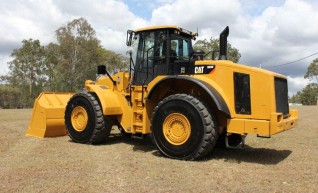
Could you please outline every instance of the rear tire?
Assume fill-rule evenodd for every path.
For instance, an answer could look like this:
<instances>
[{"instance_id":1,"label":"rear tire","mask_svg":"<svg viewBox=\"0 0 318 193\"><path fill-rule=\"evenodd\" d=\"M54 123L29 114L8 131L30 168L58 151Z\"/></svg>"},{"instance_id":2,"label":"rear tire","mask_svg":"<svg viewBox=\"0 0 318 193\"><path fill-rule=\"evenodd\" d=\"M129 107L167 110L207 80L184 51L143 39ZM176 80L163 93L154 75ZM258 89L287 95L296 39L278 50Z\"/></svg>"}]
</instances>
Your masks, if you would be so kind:
<instances>
[{"instance_id":1,"label":"rear tire","mask_svg":"<svg viewBox=\"0 0 318 193\"><path fill-rule=\"evenodd\" d=\"M201 158L212 151L216 143L217 137L216 127L217 129L215 118L209 112L207 107L195 97L185 94L176 94L167 97L161 101L155 109L152 118L152 123L151 127L153 135L154 142L162 154L168 157L185 160L192 160Z\"/></svg>"},{"instance_id":2,"label":"rear tire","mask_svg":"<svg viewBox=\"0 0 318 193\"><path fill-rule=\"evenodd\" d=\"M106 141L110 133L112 125L109 117L104 117L101 107L99 103L95 97L91 94L86 92L82 92L74 95L69 101L66 107L65 114L65 123L68 133L69 137L74 141L80 143L98 144Z\"/></svg>"}]
</instances>

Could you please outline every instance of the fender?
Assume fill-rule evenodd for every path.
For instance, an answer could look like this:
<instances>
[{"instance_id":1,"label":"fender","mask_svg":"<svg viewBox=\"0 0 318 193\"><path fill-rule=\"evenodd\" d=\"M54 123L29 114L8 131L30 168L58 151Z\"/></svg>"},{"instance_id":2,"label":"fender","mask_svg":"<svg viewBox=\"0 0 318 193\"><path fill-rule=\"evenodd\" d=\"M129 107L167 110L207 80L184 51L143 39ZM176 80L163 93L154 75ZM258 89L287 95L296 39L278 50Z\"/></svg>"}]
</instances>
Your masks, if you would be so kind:
<instances>
[{"instance_id":1,"label":"fender","mask_svg":"<svg viewBox=\"0 0 318 193\"><path fill-rule=\"evenodd\" d=\"M189 81L196 84L196 85L204 90L210 97L215 103L218 110L224 113L228 116L231 117L231 114L227 105L224 99L223 98L216 89L207 83L203 81L191 77L185 76L179 76L175 75L177 76L172 76L166 77L157 82L148 93L147 99L150 100L153 94L159 85L167 81L172 80L174 81L179 80L184 80Z\"/></svg>"},{"instance_id":2,"label":"fender","mask_svg":"<svg viewBox=\"0 0 318 193\"><path fill-rule=\"evenodd\" d=\"M97 96L101 104L101 106L104 115L119 115L123 114L123 112L121 106L115 93L110 89L105 86L100 85L86 84L85 86L87 91L96 93Z\"/></svg>"}]
</instances>

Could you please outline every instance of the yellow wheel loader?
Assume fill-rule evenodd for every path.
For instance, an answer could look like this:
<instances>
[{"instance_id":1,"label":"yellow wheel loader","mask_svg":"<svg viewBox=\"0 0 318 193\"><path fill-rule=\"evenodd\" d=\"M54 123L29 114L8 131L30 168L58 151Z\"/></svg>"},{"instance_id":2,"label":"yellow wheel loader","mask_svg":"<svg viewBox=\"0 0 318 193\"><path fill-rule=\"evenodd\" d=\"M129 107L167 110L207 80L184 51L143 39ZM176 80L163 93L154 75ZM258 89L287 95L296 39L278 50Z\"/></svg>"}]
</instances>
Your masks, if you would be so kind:
<instances>
[{"instance_id":1,"label":"yellow wheel loader","mask_svg":"<svg viewBox=\"0 0 318 193\"><path fill-rule=\"evenodd\" d=\"M176 26L156 26L127 32L127 46L131 47L129 71L110 75L107 71L105 66L98 66L98 77L96 81L86 80L85 85L85 91L78 93L42 93L36 101L33 112L33 116L26 135L39 137L67 135L74 141L80 143L96 144L107 142L112 126L117 125L122 133L140 138L151 133L154 142L160 152L167 157L186 160L192 160L202 158L213 150L217 143L229 147L235 148L242 147L246 134L254 134L260 137L270 137L275 134L292 128L297 124L298 116L298 110L289 110L287 80L283 75L261 69L234 63L227 59L227 39L230 29L226 27L220 35L220 48L217 59L213 56L213 60L204 60L205 52L193 50L192 40L196 38L197 34Z\"/></svg>"}]
</instances>

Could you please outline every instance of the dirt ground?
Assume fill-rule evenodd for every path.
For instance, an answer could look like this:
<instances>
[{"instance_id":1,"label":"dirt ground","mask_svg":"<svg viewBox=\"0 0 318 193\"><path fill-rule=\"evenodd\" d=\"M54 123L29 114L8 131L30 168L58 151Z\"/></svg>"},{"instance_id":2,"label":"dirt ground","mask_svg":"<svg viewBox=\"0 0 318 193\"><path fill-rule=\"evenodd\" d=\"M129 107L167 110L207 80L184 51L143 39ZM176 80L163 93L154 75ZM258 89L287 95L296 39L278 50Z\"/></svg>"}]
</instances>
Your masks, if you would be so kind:
<instances>
[{"instance_id":1,"label":"dirt ground","mask_svg":"<svg viewBox=\"0 0 318 193\"><path fill-rule=\"evenodd\" d=\"M149 139L142 140L126 138L119 135L114 135L109 143L97 146L78 144L71 142L68 136L56 138L50 138L40 139L24 136L31 116L31 110L0 110L0 192L252 192L318 192L318 150L316 146L318 137L318 106L298 107L300 116L299 125L295 128L267 139L247 136L245 149L239 150L216 148L212 154L202 161L182 161L169 159L161 156Z\"/></svg>"}]
</instances>

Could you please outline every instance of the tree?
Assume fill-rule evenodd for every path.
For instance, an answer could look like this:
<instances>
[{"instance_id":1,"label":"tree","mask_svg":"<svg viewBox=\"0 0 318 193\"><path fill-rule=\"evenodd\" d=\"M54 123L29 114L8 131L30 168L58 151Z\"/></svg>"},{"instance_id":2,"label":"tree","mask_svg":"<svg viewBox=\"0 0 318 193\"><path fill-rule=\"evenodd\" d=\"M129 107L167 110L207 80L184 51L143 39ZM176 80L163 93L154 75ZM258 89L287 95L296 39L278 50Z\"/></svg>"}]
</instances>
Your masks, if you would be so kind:
<instances>
[{"instance_id":1,"label":"tree","mask_svg":"<svg viewBox=\"0 0 318 193\"><path fill-rule=\"evenodd\" d=\"M45 61L46 67L47 65L49 79L48 84L48 90L52 91L56 91L59 90L59 86L56 83L55 77L57 77L57 70L55 70L55 68L59 62L59 45L54 43L49 43L45 48Z\"/></svg>"},{"instance_id":2,"label":"tree","mask_svg":"<svg viewBox=\"0 0 318 193\"><path fill-rule=\"evenodd\" d=\"M101 60L103 60L99 63L107 66L107 71L108 71L112 74L119 71L128 70L129 58L126 57L120 54L116 53L112 51L107 50L103 48L100 49Z\"/></svg>"},{"instance_id":3,"label":"tree","mask_svg":"<svg viewBox=\"0 0 318 193\"><path fill-rule=\"evenodd\" d=\"M206 39L202 40L198 40L194 45L194 49L197 50L202 50L207 54L210 52L214 52L219 51L219 39L216 39L212 37L208 40ZM228 59L236 63L238 62L241 56L238 49L234 47L233 48L229 42L227 44L227 48L228 50L227 55ZM215 58L212 58L212 53L210 54L208 59L214 59L218 57L216 55Z\"/></svg>"},{"instance_id":4,"label":"tree","mask_svg":"<svg viewBox=\"0 0 318 193\"><path fill-rule=\"evenodd\" d=\"M101 49L100 41L96 38L96 34L94 30L88 22L84 18L80 18L74 20L59 28L56 32L59 47L58 54L58 62L55 68L57 72L56 82L60 87L61 90L66 91L77 91L83 88L83 84L86 79L93 79L95 76L96 67L100 61L99 52L100 47Z\"/></svg>"},{"instance_id":5,"label":"tree","mask_svg":"<svg viewBox=\"0 0 318 193\"><path fill-rule=\"evenodd\" d=\"M318 94L318 84L316 83L310 83L301 91L299 96L300 100L300 102L304 105L316 105Z\"/></svg>"},{"instance_id":6,"label":"tree","mask_svg":"<svg viewBox=\"0 0 318 193\"><path fill-rule=\"evenodd\" d=\"M1 78L10 85L11 85L20 89L24 95L22 95L21 102L26 106L31 106L35 97L41 92L46 85L48 80L48 74L47 68L44 61L45 59L45 50L43 45L42 47L39 40L28 39L30 40L22 40L22 47L18 49L14 49L11 55L13 59L12 61L8 62L9 66L9 73Z\"/></svg>"},{"instance_id":7,"label":"tree","mask_svg":"<svg viewBox=\"0 0 318 193\"><path fill-rule=\"evenodd\" d=\"M302 102L301 103L301 98L300 94L301 96L301 91L298 91L297 93L290 97L290 98L289 102L292 103L297 103L301 104Z\"/></svg>"},{"instance_id":8,"label":"tree","mask_svg":"<svg viewBox=\"0 0 318 193\"><path fill-rule=\"evenodd\" d=\"M314 82L307 85L302 91L297 93L297 94L294 98L299 100L302 104L307 105L313 105L317 104L318 96L318 58L315 58L309 66L308 66L306 74L305 73L304 78L314 81Z\"/></svg>"},{"instance_id":9,"label":"tree","mask_svg":"<svg viewBox=\"0 0 318 193\"><path fill-rule=\"evenodd\" d=\"M307 78L314 81L318 83L318 58L314 59L310 65L309 65L307 69L307 73L305 74L304 78Z\"/></svg>"}]
</instances>

